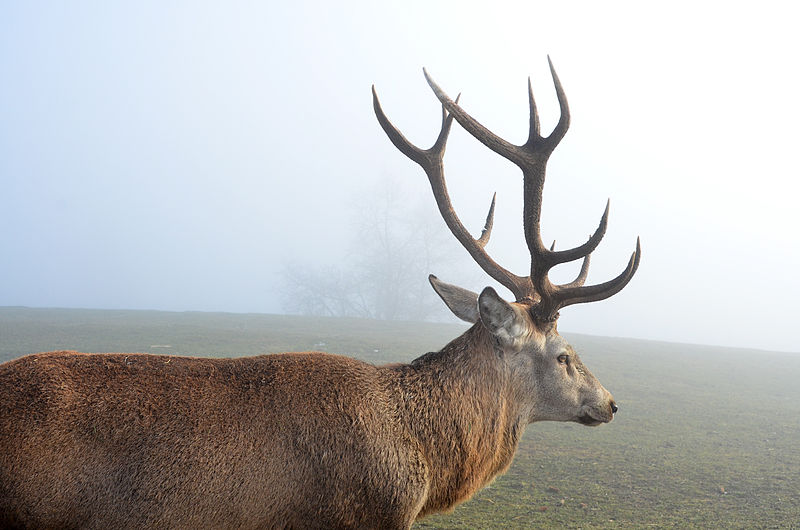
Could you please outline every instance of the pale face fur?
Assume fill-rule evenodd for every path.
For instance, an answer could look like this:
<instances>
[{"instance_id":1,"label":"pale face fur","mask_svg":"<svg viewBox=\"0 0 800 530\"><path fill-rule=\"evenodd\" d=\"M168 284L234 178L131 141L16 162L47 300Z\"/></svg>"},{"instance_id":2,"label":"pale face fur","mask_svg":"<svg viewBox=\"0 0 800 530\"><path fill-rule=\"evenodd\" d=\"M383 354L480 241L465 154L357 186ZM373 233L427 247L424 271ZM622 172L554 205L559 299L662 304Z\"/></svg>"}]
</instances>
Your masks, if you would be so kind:
<instances>
[{"instance_id":1,"label":"pale face fur","mask_svg":"<svg viewBox=\"0 0 800 530\"><path fill-rule=\"evenodd\" d=\"M612 396L583 364L575 350L554 329L545 334L534 332L529 334L535 339L526 343L522 342L516 352L510 350L510 361L530 397L530 422L547 420L558 421L576 421L586 425L597 425L611 421L616 407Z\"/></svg>"},{"instance_id":2,"label":"pale face fur","mask_svg":"<svg viewBox=\"0 0 800 530\"><path fill-rule=\"evenodd\" d=\"M502 350L514 376L520 399L528 407L528 421L573 421L592 426L611 421L617 408L612 396L600 383L582 362L572 346L558 334L555 323L541 324L535 322L531 316L529 305L505 302L492 290L485 290L479 298L478 305L481 320L496 339L498 347Z\"/></svg>"}]
</instances>

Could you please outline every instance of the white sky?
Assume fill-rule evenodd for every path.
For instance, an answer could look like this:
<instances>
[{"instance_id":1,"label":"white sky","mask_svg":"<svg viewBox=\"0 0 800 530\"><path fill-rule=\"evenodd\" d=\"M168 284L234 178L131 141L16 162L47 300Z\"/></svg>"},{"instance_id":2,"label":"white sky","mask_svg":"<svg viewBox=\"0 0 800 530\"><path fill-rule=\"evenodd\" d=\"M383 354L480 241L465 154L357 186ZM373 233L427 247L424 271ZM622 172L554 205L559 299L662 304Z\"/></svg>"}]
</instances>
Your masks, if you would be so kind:
<instances>
[{"instance_id":1,"label":"white sky","mask_svg":"<svg viewBox=\"0 0 800 530\"><path fill-rule=\"evenodd\" d=\"M595 229L607 197L612 203L609 230L594 259L589 282L605 281L623 268L639 234L642 238L643 262L631 285L608 301L564 309L559 325L563 331L800 351L794 332L800 294L796 149L800 121L797 17L789 2L736 3L526 2L157 2L97 2L3 2L0 12L0 305L279 312L279 270L288 258L317 263L344 261L351 199L380 179L398 177L414 194L430 195L423 172L393 148L372 113L370 87L374 82L388 116L412 141L427 147L439 132L440 108L421 75L423 65L451 96L461 91L463 107L499 135L519 144L527 135L526 78L531 77L546 130L555 123L558 111L545 57L551 55L570 101L572 127L550 162L544 201L543 233L562 247L579 243ZM521 174L454 126L446 160L452 199L464 222L478 232L493 190L499 194L491 254L521 274L528 266L521 225Z\"/></svg>"}]
</instances>

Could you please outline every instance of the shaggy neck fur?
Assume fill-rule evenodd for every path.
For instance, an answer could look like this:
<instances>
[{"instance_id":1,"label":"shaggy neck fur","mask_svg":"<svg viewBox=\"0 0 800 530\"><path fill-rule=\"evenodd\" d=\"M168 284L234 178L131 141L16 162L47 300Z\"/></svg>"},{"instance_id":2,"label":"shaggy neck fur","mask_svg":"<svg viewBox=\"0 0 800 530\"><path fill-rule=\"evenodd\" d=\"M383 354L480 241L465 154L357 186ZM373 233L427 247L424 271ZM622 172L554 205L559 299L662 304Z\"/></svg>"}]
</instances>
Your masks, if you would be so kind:
<instances>
[{"instance_id":1,"label":"shaggy neck fur","mask_svg":"<svg viewBox=\"0 0 800 530\"><path fill-rule=\"evenodd\" d=\"M450 509L473 494L509 467L525 424L520 404L516 400L510 369L492 345L492 338L479 322L438 352L425 354L408 365L397 367L401 399L400 407L409 433L419 444L429 468L430 487L426 501L419 515Z\"/></svg>"}]
</instances>

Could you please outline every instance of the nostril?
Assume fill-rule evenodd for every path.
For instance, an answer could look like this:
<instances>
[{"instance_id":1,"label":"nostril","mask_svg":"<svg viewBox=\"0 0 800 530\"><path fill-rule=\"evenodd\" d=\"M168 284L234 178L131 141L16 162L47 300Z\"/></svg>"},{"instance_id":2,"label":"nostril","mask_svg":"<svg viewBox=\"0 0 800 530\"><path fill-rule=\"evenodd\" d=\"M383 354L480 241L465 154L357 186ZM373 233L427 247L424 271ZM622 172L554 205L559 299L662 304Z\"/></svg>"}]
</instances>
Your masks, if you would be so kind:
<instances>
[{"instance_id":1,"label":"nostril","mask_svg":"<svg viewBox=\"0 0 800 530\"><path fill-rule=\"evenodd\" d=\"M610 405L611 407L612 413L617 413L618 409L618 407L614 401L611 401Z\"/></svg>"}]
</instances>

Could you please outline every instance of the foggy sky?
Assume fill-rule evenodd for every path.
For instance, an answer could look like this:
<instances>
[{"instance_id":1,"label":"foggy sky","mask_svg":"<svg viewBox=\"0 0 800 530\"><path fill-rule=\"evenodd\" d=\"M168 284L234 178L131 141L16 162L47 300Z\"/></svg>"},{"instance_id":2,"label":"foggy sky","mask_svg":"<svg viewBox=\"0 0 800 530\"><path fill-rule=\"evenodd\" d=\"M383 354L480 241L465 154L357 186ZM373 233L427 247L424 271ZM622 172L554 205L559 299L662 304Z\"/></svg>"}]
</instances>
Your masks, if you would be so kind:
<instances>
[{"instance_id":1,"label":"foggy sky","mask_svg":"<svg viewBox=\"0 0 800 530\"><path fill-rule=\"evenodd\" d=\"M527 139L527 77L531 78L546 132L558 121L558 109L545 57L551 55L571 105L572 127L550 161L543 208L543 237L562 248L582 242L596 227L607 198L611 198L610 228L594 259L588 283L606 281L624 268L638 235L642 237L643 261L630 286L607 301L564 309L560 330L604 335L800 351L794 332L798 281L797 126L800 117L796 19L780 1L752 6L686 4L510 2L356 2L186 2L13 2L0 6L0 305L256 312L280 312L280 269L289 261L347 264L353 201L381 179L396 179L435 209L424 173L391 145L373 116L370 88L374 83L386 113L411 141L428 148L438 133L441 109L422 76L423 65L452 97L461 91L463 107L496 133L517 144ZM521 229L521 173L454 126L445 161L451 198L464 223L478 235L493 191L499 195L490 255L521 275L530 264ZM473 275L463 285L477 292L491 281L475 283Z\"/></svg>"}]
</instances>

